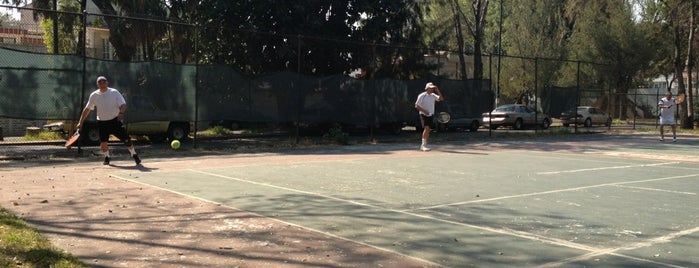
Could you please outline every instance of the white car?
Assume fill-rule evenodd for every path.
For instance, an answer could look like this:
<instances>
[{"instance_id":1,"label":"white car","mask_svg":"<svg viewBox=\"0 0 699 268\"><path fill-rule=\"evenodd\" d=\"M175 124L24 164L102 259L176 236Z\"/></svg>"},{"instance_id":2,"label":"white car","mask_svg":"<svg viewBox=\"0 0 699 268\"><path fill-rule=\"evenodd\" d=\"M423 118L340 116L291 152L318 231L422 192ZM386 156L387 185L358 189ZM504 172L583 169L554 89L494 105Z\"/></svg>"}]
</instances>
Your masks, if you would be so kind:
<instances>
[{"instance_id":1,"label":"white car","mask_svg":"<svg viewBox=\"0 0 699 268\"><path fill-rule=\"evenodd\" d=\"M506 104L498 107L491 112L482 114L482 122L484 126L488 126L489 128L494 130L501 126L511 126L516 130L524 129L525 126L539 126L543 129L547 129L551 124L551 120L547 114L536 112L532 107L522 104Z\"/></svg>"},{"instance_id":2,"label":"white car","mask_svg":"<svg viewBox=\"0 0 699 268\"><path fill-rule=\"evenodd\" d=\"M594 125L603 125L608 127L611 126L612 121L611 117L599 109L595 107L587 106L578 106L577 109L577 113L573 113L572 111L563 112L561 115L561 119L563 126L567 127L572 124L582 125L585 127L590 127Z\"/></svg>"}]
</instances>

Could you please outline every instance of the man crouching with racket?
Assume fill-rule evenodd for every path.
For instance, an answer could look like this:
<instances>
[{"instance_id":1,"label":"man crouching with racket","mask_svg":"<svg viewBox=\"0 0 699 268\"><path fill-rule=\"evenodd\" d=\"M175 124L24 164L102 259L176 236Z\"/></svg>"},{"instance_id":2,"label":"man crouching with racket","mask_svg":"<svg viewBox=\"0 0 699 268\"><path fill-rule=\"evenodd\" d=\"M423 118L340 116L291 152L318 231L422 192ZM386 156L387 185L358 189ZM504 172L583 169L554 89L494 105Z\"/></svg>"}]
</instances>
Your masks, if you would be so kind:
<instances>
[{"instance_id":1,"label":"man crouching with racket","mask_svg":"<svg viewBox=\"0 0 699 268\"><path fill-rule=\"evenodd\" d=\"M80 129L85 118L89 115L91 111L97 109L96 114L100 139L100 147L105 157L103 164L110 165L110 156L108 142L110 134L114 135L126 145L133 159L138 166L142 162L136 153L134 146L129 136L123 123L124 113L126 109L126 103L124 97L118 90L108 87L108 82L105 76L98 76L97 81L98 89L90 94L87 104L82 113L76 128Z\"/></svg>"},{"instance_id":2,"label":"man crouching with racket","mask_svg":"<svg viewBox=\"0 0 699 268\"><path fill-rule=\"evenodd\" d=\"M433 118L435 111L435 102L444 100L444 98L438 87L431 82L428 82L425 87L425 91L418 95L417 100L415 103L415 107L419 112L422 128L423 126L422 142L419 150L425 151L431 150L427 147L427 141L428 141L431 129L436 128Z\"/></svg>"},{"instance_id":3,"label":"man crouching with racket","mask_svg":"<svg viewBox=\"0 0 699 268\"><path fill-rule=\"evenodd\" d=\"M675 116L677 103L670 91L668 91L665 97L661 99L658 103L658 107L660 108L660 116L659 121L660 129L660 142L664 141L664 126L667 125L671 126L673 137L673 142L676 142L676 123Z\"/></svg>"}]
</instances>

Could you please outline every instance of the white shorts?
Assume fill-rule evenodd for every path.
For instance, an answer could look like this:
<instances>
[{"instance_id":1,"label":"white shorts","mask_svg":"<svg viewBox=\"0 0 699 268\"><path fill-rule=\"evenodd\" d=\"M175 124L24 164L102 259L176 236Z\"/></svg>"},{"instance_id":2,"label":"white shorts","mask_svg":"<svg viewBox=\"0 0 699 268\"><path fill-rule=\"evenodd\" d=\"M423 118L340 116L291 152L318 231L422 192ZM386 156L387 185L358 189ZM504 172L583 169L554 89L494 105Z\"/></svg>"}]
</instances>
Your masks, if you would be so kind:
<instances>
[{"instance_id":1,"label":"white shorts","mask_svg":"<svg viewBox=\"0 0 699 268\"><path fill-rule=\"evenodd\" d=\"M660 125L675 125L676 123L675 118L676 117L672 116L663 117L661 115L660 120Z\"/></svg>"}]
</instances>

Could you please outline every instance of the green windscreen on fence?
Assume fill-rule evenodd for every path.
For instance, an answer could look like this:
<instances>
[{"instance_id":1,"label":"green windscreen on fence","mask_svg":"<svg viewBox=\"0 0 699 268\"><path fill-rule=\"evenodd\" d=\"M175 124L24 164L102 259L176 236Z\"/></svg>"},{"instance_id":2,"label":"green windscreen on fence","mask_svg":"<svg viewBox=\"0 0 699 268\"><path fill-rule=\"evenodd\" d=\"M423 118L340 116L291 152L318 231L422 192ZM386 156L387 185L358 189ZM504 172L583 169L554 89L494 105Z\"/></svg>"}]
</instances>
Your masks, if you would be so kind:
<instances>
[{"instance_id":1,"label":"green windscreen on fence","mask_svg":"<svg viewBox=\"0 0 699 268\"><path fill-rule=\"evenodd\" d=\"M90 59L75 56L39 54L0 49L4 64L0 65L3 77L0 81L0 117L46 120L73 120L77 119L90 94L97 89L96 80L97 76L106 76L110 86L120 91L126 98L128 109L126 120L130 122L157 121L225 121L245 123L297 123L302 126L340 124L378 127L404 125L419 125L419 118L413 104L427 82L433 82L439 86L447 101L438 104L437 109L452 114L475 118L492 109L493 97L489 80L452 80L436 78L408 80L378 79L359 79L343 74L318 77L298 74L294 72L278 72L252 77L244 75L235 69L224 65L188 65L157 62L121 62Z\"/></svg>"}]
</instances>

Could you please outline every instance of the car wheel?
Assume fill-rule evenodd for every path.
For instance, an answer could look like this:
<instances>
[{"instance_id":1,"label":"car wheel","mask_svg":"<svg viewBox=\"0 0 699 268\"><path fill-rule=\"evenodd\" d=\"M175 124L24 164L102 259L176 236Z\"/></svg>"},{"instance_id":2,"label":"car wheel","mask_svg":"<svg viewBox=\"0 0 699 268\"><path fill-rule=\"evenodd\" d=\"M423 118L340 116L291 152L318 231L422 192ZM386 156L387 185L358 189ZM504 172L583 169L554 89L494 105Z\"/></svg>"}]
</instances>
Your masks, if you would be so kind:
<instances>
[{"instance_id":1,"label":"car wheel","mask_svg":"<svg viewBox=\"0 0 699 268\"><path fill-rule=\"evenodd\" d=\"M591 118L587 118L584 123L584 127L586 127L587 128L592 126L592 122Z\"/></svg>"},{"instance_id":2,"label":"car wheel","mask_svg":"<svg viewBox=\"0 0 699 268\"><path fill-rule=\"evenodd\" d=\"M479 122L477 121L472 121L471 125L470 123L469 131L472 132L476 132L480 126Z\"/></svg>"},{"instance_id":3,"label":"car wheel","mask_svg":"<svg viewBox=\"0 0 699 268\"><path fill-rule=\"evenodd\" d=\"M171 123L171 124L168 130L168 136L169 140L178 140L182 141L187 139L189 132L189 128L187 124L185 123Z\"/></svg>"},{"instance_id":4,"label":"car wheel","mask_svg":"<svg viewBox=\"0 0 699 268\"><path fill-rule=\"evenodd\" d=\"M523 125L523 120L520 118L516 120L513 127L514 129L519 130L523 129L524 123Z\"/></svg>"},{"instance_id":5,"label":"car wheel","mask_svg":"<svg viewBox=\"0 0 699 268\"><path fill-rule=\"evenodd\" d=\"M86 146L97 145L100 143L99 136L99 131L96 125L92 126L86 126L80 131L81 133L81 143Z\"/></svg>"},{"instance_id":6,"label":"car wheel","mask_svg":"<svg viewBox=\"0 0 699 268\"><path fill-rule=\"evenodd\" d=\"M545 118L542 123L542 128L544 129L548 129L550 127L551 123L549 119L547 118Z\"/></svg>"}]
</instances>

